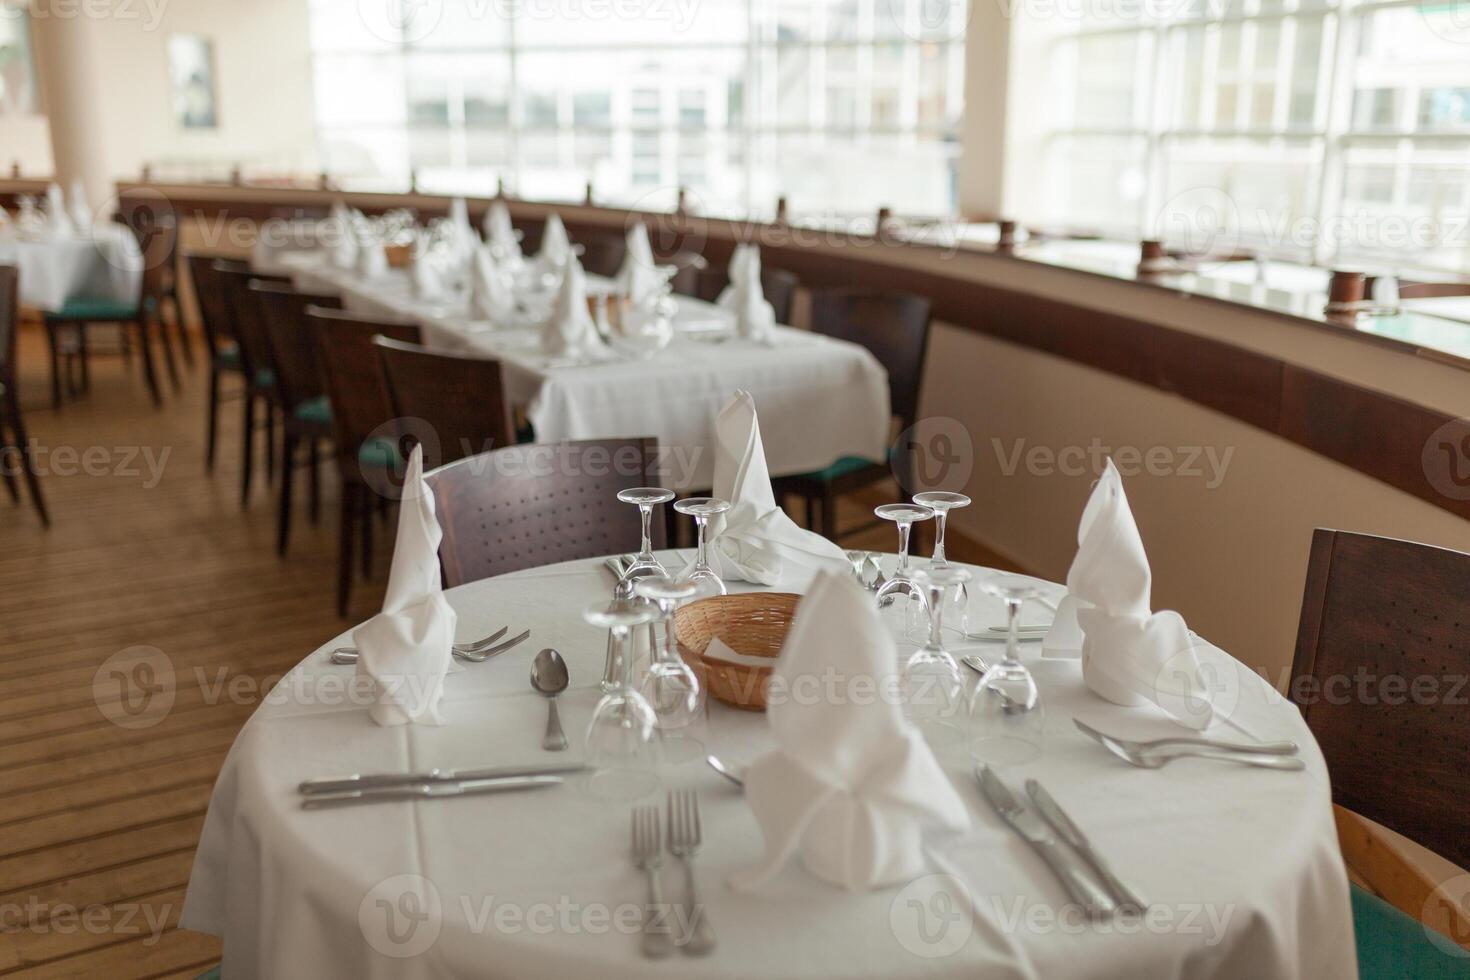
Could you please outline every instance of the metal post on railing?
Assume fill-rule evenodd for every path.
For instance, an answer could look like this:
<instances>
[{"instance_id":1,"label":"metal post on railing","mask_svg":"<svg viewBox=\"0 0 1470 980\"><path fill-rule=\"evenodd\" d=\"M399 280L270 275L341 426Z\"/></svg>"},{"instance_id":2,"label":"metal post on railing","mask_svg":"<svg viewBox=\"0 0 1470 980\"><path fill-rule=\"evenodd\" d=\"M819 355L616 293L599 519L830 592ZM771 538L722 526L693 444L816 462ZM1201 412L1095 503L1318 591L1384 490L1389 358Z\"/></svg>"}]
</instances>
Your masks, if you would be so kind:
<instances>
[{"instance_id":1,"label":"metal post on railing","mask_svg":"<svg viewBox=\"0 0 1470 980\"><path fill-rule=\"evenodd\" d=\"M997 247L1001 249L1009 249L1014 248L1016 241L1016 233L1017 225L1015 221L1002 219L999 223L999 235Z\"/></svg>"},{"instance_id":2,"label":"metal post on railing","mask_svg":"<svg viewBox=\"0 0 1470 980\"><path fill-rule=\"evenodd\" d=\"M12 161L10 172L11 178L17 180L21 178L21 166L19 160Z\"/></svg>"},{"instance_id":3,"label":"metal post on railing","mask_svg":"<svg viewBox=\"0 0 1470 980\"><path fill-rule=\"evenodd\" d=\"M687 213L687 192L685 188L681 186L677 192L675 214L682 216Z\"/></svg>"},{"instance_id":4,"label":"metal post on railing","mask_svg":"<svg viewBox=\"0 0 1470 980\"><path fill-rule=\"evenodd\" d=\"M324 190L331 190L332 184L329 172L325 170L319 171L318 179L319 189Z\"/></svg>"},{"instance_id":5,"label":"metal post on railing","mask_svg":"<svg viewBox=\"0 0 1470 980\"><path fill-rule=\"evenodd\" d=\"M146 184L152 182L152 171L150 163L143 163L140 169L140 183Z\"/></svg>"},{"instance_id":6,"label":"metal post on railing","mask_svg":"<svg viewBox=\"0 0 1470 980\"><path fill-rule=\"evenodd\" d=\"M504 200L506 196L505 191L505 182L503 176L497 176L495 199L500 200Z\"/></svg>"},{"instance_id":7,"label":"metal post on railing","mask_svg":"<svg viewBox=\"0 0 1470 980\"><path fill-rule=\"evenodd\" d=\"M775 224L781 225L787 222L788 207L787 198L784 196L779 196L776 205Z\"/></svg>"},{"instance_id":8,"label":"metal post on railing","mask_svg":"<svg viewBox=\"0 0 1470 980\"><path fill-rule=\"evenodd\" d=\"M594 207L594 189L592 180L588 180L585 186L584 205L587 207Z\"/></svg>"},{"instance_id":9,"label":"metal post on railing","mask_svg":"<svg viewBox=\"0 0 1470 980\"><path fill-rule=\"evenodd\" d=\"M241 165L237 163L232 166L229 176L229 183L233 186L238 187L243 185L243 177Z\"/></svg>"}]
</instances>

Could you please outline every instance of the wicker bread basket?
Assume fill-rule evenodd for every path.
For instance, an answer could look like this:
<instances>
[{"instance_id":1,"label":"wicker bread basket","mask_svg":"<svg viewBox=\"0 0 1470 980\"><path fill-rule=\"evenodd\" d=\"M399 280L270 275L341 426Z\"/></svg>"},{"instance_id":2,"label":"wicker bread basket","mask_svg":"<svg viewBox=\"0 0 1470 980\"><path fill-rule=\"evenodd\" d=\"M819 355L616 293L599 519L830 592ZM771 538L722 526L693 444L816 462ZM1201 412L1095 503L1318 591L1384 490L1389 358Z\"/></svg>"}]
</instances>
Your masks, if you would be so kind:
<instances>
[{"instance_id":1,"label":"wicker bread basket","mask_svg":"<svg viewBox=\"0 0 1470 980\"><path fill-rule=\"evenodd\" d=\"M795 615L800 595L788 593L760 592L700 599L678 609L675 618L675 636L683 657L703 670L709 695L722 702L744 710L765 711L767 687L772 668L752 666L704 657L712 638L718 637L732 650L745 656L768 658L774 666Z\"/></svg>"}]
</instances>

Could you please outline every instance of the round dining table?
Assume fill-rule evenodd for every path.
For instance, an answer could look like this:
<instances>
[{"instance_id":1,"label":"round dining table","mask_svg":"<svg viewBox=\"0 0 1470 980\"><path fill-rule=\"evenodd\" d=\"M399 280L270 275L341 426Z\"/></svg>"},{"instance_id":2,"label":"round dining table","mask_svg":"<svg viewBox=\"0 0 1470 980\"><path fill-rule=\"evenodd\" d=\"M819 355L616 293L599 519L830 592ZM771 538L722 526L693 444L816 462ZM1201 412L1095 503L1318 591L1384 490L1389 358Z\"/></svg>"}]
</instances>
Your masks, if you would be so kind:
<instances>
[{"instance_id":1,"label":"round dining table","mask_svg":"<svg viewBox=\"0 0 1470 980\"><path fill-rule=\"evenodd\" d=\"M1048 789L1119 875L1149 902L1146 913L1087 919L1033 851L986 806L962 742L937 754L971 814L968 830L935 832L925 841L933 872L880 891L847 892L815 878L797 860L753 892L729 887L731 874L758 864L765 851L761 831L740 790L697 759L661 769L662 791L642 802L663 806L667 789L694 789L700 802L703 845L693 864L717 947L708 955L645 960L638 940L647 880L631 861L631 805L592 798L576 775L553 789L304 810L297 786L305 779L346 774L576 763L581 759L585 726L601 693L607 635L582 621L583 609L609 596L614 578L599 558L500 575L449 590L460 640L530 629L530 640L481 664L457 664L445 680L443 726L377 727L369 718L370 691L329 653L351 639L347 633L310 654L268 692L236 740L215 786L180 925L222 936L224 977L729 978L1167 978L1353 978L1356 972L1347 880L1338 848L1324 759L1296 709L1259 676L1204 640L1197 647L1215 695L1214 738L1297 741L1305 770L1279 772L1193 758L1155 769L1133 768L1078 731L1072 719L1130 739L1187 734L1154 707L1126 708L1103 701L1086 689L1077 660L1046 658L1039 643L1025 643L1021 656L1037 677L1046 716L1042 757L1000 773L1014 790L1033 777ZM711 702L704 737L708 751L737 766L752 762L773 744L764 715ZM570 750L542 751L547 702L530 687L531 658L546 646L559 650L570 668L570 687L558 700ZM901 660L919 645L899 603L883 612ZM971 633L1003 622L1000 602L972 588ZM1003 643L954 637L953 651L997 660ZM677 898L684 883L676 862L664 859L665 896ZM684 567L688 551L660 555L671 570ZM808 583L793 575L774 590L801 592ZM1027 605L1022 619L1039 620L1048 609ZM1044 595L1056 600L1065 589L1040 582ZM731 593L757 588L731 581Z\"/></svg>"},{"instance_id":2,"label":"round dining table","mask_svg":"<svg viewBox=\"0 0 1470 980\"><path fill-rule=\"evenodd\" d=\"M22 305L48 311L60 310L69 300L79 298L113 300L125 303L136 303L140 294L144 261L137 240L125 225L103 222L83 232L61 231L47 227L28 229L16 227L0 228L0 264L17 266L19 270L20 301Z\"/></svg>"}]
</instances>

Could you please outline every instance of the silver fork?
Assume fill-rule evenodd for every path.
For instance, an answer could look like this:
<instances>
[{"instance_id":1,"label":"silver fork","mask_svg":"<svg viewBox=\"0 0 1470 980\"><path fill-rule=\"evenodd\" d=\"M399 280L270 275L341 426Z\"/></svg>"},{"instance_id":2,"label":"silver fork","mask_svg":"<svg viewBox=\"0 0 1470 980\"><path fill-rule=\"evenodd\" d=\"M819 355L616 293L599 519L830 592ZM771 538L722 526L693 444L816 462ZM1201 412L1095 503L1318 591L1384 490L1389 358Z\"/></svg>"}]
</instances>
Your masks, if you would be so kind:
<instances>
[{"instance_id":1,"label":"silver fork","mask_svg":"<svg viewBox=\"0 0 1470 980\"><path fill-rule=\"evenodd\" d=\"M489 647L502 637L509 630L507 625L481 639L453 644L453 652L457 654L470 654L479 652ZM345 646L334 649L329 657L333 662L342 664L355 662L357 654L356 647Z\"/></svg>"},{"instance_id":2,"label":"silver fork","mask_svg":"<svg viewBox=\"0 0 1470 980\"><path fill-rule=\"evenodd\" d=\"M686 931L679 942L686 954L697 956L707 955L716 945L715 934L698 897L692 862L702 843L702 831L697 796L693 791L672 791L668 797L669 851L682 862L685 871L686 893L680 923Z\"/></svg>"},{"instance_id":3,"label":"silver fork","mask_svg":"<svg viewBox=\"0 0 1470 980\"><path fill-rule=\"evenodd\" d=\"M662 863L658 808L654 806L635 807L632 816L632 844L634 864L648 876L649 902L644 914L642 928L642 953L649 958L664 958L672 952L673 944L667 921L667 910L663 901L658 872Z\"/></svg>"}]
</instances>

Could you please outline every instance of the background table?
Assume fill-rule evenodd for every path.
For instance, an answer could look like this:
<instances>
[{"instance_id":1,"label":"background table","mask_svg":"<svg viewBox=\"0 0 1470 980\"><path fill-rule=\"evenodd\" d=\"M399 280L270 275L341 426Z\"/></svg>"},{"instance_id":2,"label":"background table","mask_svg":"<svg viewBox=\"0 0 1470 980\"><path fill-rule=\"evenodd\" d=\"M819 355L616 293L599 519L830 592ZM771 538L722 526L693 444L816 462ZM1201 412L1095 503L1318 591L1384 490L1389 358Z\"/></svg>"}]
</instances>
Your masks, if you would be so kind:
<instances>
[{"instance_id":1,"label":"background table","mask_svg":"<svg viewBox=\"0 0 1470 980\"><path fill-rule=\"evenodd\" d=\"M141 291L143 257L133 234L122 225L100 224L88 233L60 235L50 231L18 232L14 229L0 233L0 264L19 266L20 304L44 310L58 310L69 300L80 297L136 303Z\"/></svg>"},{"instance_id":2,"label":"background table","mask_svg":"<svg viewBox=\"0 0 1470 980\"><path fill-rule=\"evenodd\" d=\"M667 771L665 783L700 792L706 845L696 864L719 947L711 957L650 963L639 955L637 938L609 924L645 899L645 881L629 862L629 807L592 801L571 787L517 794L303 812L294 787L304 778L350 772L562 762L579 758L603 665L604 635L581 622L579 610L611 589L601 561L582 561L485 580L450 591L462 638L503 626L532 629L531 640L497 659L453 673L446 681L446 727L379 728L343 693L353 669L328 665L329 642L286 677L241 732L215 788L181 924L224 936L225 977L526 977L933 978L1348 978L1356 972L1350 911L1323 760L1299 714L1253 673L1211 646L1204 651L1233 722L1212 734L1296 739L1309 769L1291 774L1186 759L1156 772L1130 768L1073 729L1072 716L1131 737L1178 732L1153 709L1124 709L1102 702L1083 687L1076 661L1040 661L1032 643L1024 655L1038 676L1047 712L1045 757L1006 776L1039 778L1155 907L1150 920L1094 925L1052 917L1065 897L1040 860L984 806L964 758L942 760L975 818L967 835L933 838L934 849L977 899L979 919L955 918L917 886L850 895L819 882L794 863L757 894L735 893L723 884L729 873L756 863L763 851L760 830L738 791L697 762ZM529 660L545 645L558 648L569 662L572 686L561 702L571 751L539 751L547 707L528 685ZM731 761L748 764L770 744L763 716L712 705L709 747ZM416 927L384 910L414 911L400 902L405 886L431 887L439 901ZM978 595L971 606L981 624L1000 621L995 601ZM935 914L921 928L911 900ZM885 613L899 636L902 612Z\"/></svg>"},{"instance_id":3,"label":"background table","mask_svg":"<svg viewBox=\"0 0 1470 980\"><path fill-rule=\"evenodd\" d=\"M468 317L463 297L434 303L415 297L407 271L397 269L371 280L332 266L319 251L283 255L281 262L301 290L340 293L347 309L367 317L409 319L422 327L426 344L437 349L500 359L510 396L532 422L538 442L656 436L666 453L664 484L681 491L711 486L713 461L711 442L715 417L737 388L752 392L759 414L770 473L779 476L819 470L845 456L884 460L890 435L890 408L887 372L865 347L806 331L778 326L772 346L734 338L702 339L712 324L733 323L729 312L691 297L677 296L676 337L669 347L648 359L627 358L569 367L539 352L539 329L507 329Z\"/></svg>"}]
</instances>

